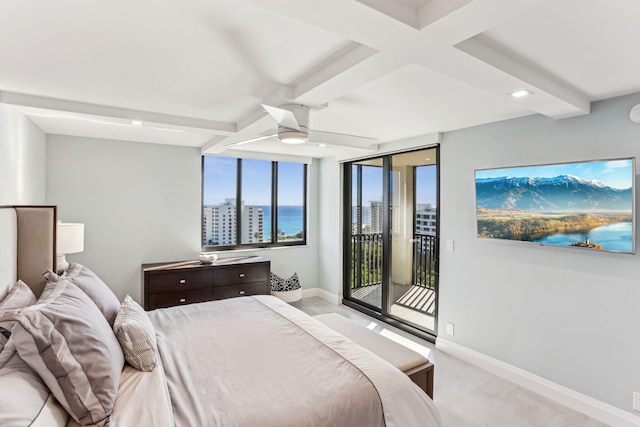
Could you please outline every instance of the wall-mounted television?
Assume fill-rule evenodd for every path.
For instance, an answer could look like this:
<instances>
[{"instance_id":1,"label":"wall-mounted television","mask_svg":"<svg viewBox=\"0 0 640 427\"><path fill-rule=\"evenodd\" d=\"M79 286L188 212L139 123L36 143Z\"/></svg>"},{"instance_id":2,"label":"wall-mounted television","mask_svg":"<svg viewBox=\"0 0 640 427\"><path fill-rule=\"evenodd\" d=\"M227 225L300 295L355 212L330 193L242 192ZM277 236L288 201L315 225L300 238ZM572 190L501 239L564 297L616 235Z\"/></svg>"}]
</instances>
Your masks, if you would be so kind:
<instances>
[{"instance_id":1,"label":"wall-mounted television","mask_svg":"<svg viewBox=\"0 0 640 427\"><path fill-rule=\"evenodd\" d=\"M551 245L634 254L635 250L635 158L601 160L475 170L477 237L482 238L504 239L535 243L541 245Z\"/></svg>"}]
</instances>

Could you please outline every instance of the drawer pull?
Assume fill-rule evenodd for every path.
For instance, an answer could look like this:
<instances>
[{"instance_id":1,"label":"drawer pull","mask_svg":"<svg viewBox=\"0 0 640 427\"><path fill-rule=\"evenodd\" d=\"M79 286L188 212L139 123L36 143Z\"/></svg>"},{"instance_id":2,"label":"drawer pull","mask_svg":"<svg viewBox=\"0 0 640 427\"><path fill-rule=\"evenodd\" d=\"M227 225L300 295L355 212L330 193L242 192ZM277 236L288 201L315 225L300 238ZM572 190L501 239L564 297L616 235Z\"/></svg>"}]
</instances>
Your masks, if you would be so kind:
<instances>
[{"instance_id":1,"label":"drawer pull","mask_svg":"<svg viewBox=\"0 0 640 427\"><path fill-rule=\"evenodd\" d=\"M186 279L183 279L179 280L179 283L182 284L186 284Z\"/></svg>"},{"instance_id":2,"label":"drawer pull","mask_svg":"<svg viewBox=\"0 0 640 427\"><path fill-rule=\"evenodd\" d=\"M243 290L239 291L240 296L241 295L244 295L246 293L244 292L246 291Z\"/></svg>"},{"instance_id":3,"label":"drawer pull","mask_svg":"<svg viewBox=\"0 0 640 427\"><path fill-rule=\"evenodd\" d=\"M181 298L180 297L179 302L183 303L186 302L186 298Z\"/></svg>"},{"instance_id":4,"label":"drawer pull","mask_svg":"<svg viewBox=\"0 0 640 427\"><path fill-rule=\"evenodd\" d=\"M244 273L240 273L239 276L240 278L244 278L245 276L245 274Z\"/></svg>"}]
</instances>

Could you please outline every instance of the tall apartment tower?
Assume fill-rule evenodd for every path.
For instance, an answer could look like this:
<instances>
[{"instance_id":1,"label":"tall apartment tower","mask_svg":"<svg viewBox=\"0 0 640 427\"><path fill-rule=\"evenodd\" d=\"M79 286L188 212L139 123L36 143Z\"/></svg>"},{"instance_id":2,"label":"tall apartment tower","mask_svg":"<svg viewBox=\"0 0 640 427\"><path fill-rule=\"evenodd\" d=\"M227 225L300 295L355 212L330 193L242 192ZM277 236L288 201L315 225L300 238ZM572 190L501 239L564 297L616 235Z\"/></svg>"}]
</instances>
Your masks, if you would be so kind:
<instances>
[{"instance_id":1,"label":"tall apartment tower","mask_svg":"<svg viewBox=\"0 0 640 427\"><path fill-rule=\"evenodd\" d=\"M218 246L233 245L237 244L236 240L237 218L236 198L226 198L224 203L213 205L206 205L203 209L203 242L204 246ZM257 206L245 206L242 202L243 208L242 229L244 232L241 239L241 243L255 243L262 242L264 238L264 214L263 209Z\"/></svg>"},{"instance_id":2,"label":"tall apartment tower","mask_svg":"<svg viewBox=\"0 0 640 427\"><path fill-rule=\"evenodd\" d=\"M264 210L258 206L244 206L243 210L242 227L243 232L242 239L242 244L253 243L259 243L264 241Z\"/></svg>"},{"instance_id":3,"label":"tall apartment tower","mask_svg":"<svg viewBox=\"0 0 640 427\"><path fill-rule=\"evenodd\" d=\"M435 235L436 233L436 208L429 204L420 204L417 206L416 217L416 233L420 234Z\"/></svg>"},{"instance_id":4,"label":"tall apartment tower","mask_svg":"<svg viewBox=\"0 0 640 427\"><path fill-rule=\"evenodd\" d=\"M368 232L374 234L382 233L383 229L383 216L382 201L369 201L370 205L369 207L370 211L369 215L370 223L370 227Z\"/></svg>"}]
</instances>

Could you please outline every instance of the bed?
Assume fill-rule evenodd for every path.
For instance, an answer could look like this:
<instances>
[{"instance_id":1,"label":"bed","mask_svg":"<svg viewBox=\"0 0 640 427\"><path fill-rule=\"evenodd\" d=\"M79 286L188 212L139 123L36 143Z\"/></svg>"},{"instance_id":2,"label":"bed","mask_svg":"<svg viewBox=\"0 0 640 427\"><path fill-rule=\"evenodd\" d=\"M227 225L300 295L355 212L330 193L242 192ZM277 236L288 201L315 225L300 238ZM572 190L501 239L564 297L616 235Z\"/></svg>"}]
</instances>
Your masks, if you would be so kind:
<instances>
[{"instance_id":1,"label":"bed","mask_svg":"<svg viewBox=\"0 0 640 427\"><path fill-rule=\"evenodd\" d=\"M243 297L156 310L141 314L135 310L135 302L126 298L117 309L105 301L110 297L95 294L97 287L86 287L91 271L77 264L60 278L49 271L46 280L42 273L52 269L55 261L55 207L0 207L0 326L11 327L13 332L0 348L0 390L10 384L16 391L0 400L0 425L7 426L161 426L441 426L440 417L432 400L398 369L309 316L272 296ZM16 293L19 278L40 298L37 302L18 309L2 309L3 297ZM119 327L130 318L137 322L136 315L147 330L147 347L132 352L130 338ZM81 315L73 317L73 310L80 310ZM71 352L66 358L59 354ZM97 390L105 384L106 391Z\"/></svg>"}]
</instances>

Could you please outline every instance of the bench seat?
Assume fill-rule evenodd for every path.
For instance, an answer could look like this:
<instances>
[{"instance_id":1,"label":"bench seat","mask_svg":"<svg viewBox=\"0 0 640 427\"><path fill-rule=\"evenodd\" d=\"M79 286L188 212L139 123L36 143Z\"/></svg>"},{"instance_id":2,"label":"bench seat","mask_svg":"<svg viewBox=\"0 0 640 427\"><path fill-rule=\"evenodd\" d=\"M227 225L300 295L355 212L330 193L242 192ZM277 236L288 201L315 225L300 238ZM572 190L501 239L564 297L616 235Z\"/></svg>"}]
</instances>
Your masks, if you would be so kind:
<instances>
[{"instance_id":1,"label":"bench seat","mask_svg":"<svg viewBox=\"0 0 640 427\"><path fill-rule=\"evenodd\" d=\"M313 316L318 320L363 347L390 363L402 371L433 399L433 384L434 366L429 360L416 352L405 347L348 319L336 313L329 313Z\"/></svg>"}]
</instances>

